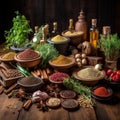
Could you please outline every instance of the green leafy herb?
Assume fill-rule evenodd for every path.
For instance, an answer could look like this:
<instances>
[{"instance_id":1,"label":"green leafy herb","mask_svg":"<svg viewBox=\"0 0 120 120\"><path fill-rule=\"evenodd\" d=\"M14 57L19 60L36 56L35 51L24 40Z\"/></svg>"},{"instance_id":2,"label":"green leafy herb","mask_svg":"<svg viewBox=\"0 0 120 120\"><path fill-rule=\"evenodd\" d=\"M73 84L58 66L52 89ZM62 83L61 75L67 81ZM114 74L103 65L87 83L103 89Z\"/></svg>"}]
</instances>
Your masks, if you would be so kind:
<instances>
[{"instance_id":1,"label":"green leafy herb","mask_svg":"<svg viewBox=\"0 0 120 120\"><path fill-rule=\"evenodd\" d=\"M9 29L11 30L6 31L8 30L5 31L6 45L7 43L6 47L8 50L10 46L14 45L16 47L23 47L29 44L28 35L29 34L33 31L32 30L29 25L29 22L24 15L21 15L18 11L14 12L16 13L16 15L13 19L12 22L13 22L13 26Z\"/></svg>"},{"instance_id":2,"label":"green leafy herb","mask_svg":"<svg viewBox=\"0 0 120 120\"><path fill-rule=\"evenodd\" d=\"M42 58L42 60L40 64L40 66L44 68L45 66L46 68L46 64L47 65L49 60L51 60L55 58L59 55L57 50L56 50L52 44L46 43L42 45L36 45L38 46L34 49L39 52Z\"/></svg>"},{"instance_id":3,"label":"green leafy herb","mask_svg":"<svg viewBox=\"0 0 120 120\"><path fill-rule=\"evenodd\" d=\"M117 34L109 35L105 38L104 35L101 34L100 36L100 40L98 42L98 48L100 48L104 53L107 60L117 60L120 56L120 40Z\"/></svg>"},{"instance_id":4,"label":"green leafy herb","mask_svg":"<svg viewBox=\"0 0 120 120\"><path fill-rule=\"evenodd\" d=\"M65 78L63 82L64 86L68 89L74 90L75 92L85 97L86 98L91 99L91 93L90 88L87 87L83 85L78 81L72 78Z\"/></svg>"}]
</instances>

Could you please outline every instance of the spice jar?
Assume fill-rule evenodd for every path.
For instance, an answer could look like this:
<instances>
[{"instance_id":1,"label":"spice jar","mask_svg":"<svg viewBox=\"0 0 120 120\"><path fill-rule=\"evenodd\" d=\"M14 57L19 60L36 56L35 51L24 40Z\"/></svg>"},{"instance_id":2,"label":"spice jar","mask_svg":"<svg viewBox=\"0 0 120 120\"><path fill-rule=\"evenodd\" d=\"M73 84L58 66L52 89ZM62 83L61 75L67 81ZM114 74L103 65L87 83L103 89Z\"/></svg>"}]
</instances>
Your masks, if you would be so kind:
<instances>
[{"instance_id":1,"label":"spice jar","mask_svg":"<svg viewBox=\"0 0 120 120\"><path fill-rule=\"evenodd\" d=\"M82 31L84 34L83 38L85 42L86 39L87 41L87 24L85 20L85 16L83 11L81 9L80 14L78 17L78 20L75 25L75 30L78 31Z\"/></svg>"}]
</instances>

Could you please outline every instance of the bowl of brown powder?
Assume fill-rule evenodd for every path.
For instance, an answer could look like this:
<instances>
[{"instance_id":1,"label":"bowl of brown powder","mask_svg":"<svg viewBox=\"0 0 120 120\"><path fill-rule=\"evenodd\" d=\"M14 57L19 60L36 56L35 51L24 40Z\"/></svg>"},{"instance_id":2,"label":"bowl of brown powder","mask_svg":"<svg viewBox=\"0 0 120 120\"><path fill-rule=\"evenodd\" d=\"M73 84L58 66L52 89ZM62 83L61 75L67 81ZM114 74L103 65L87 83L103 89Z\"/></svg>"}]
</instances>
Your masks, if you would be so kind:
<instances>
[{"instance_id":1,"label":"bowl of brown powder","mask_svg":"<svg viewBox=\"0 0 120 120\"><path fill-rule=\"evenodd\" d=\"M17 61L21 66L28 68L34 67L40 63L41 61L41 57L39 53L38 52L31 49L27 49L23 51L18 53L19 54L16 54L14 58L16 62Z\"/></svg>"},{"instance_id":2,"label":"bowl of brown powder","mask_svg":"<svg viewBox=\"0 0 120 120\"><path fill-rule=\"evenodd\" d=\"M20 79L17 81L18 85L22 88L27 92L33 92L40 89L44 84L43 80L40 78L39 78L32 76L28 76L30 77L25 77L21 79Z\"/></svg>"}]
</instances>

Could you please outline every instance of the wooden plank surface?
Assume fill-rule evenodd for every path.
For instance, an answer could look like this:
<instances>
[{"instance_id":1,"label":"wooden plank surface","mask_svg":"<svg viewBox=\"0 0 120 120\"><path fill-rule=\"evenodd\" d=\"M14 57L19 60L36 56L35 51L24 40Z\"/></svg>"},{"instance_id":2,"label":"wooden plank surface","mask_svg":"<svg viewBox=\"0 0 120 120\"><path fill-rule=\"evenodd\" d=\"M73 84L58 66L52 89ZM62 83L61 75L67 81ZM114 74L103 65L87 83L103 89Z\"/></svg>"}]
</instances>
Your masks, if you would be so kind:
<instances>
[{"instance_id":1,"label":"wooden plank surface","mask_svg":"<svg viewBox=\"0 0 120 120\"><path fill-rule=\"evenodd\" d=\"M95 111L96 111L97 120L120 120L120 93L116 93L118 94L114 94L112 99L111 100L106 102L102 102L102 103L98 101L96 103L96 107Z\"/></svg>"},{"instance_id":2,"label":"wooden plank surface","mask_svg":"<svg viewBox=\"0 0 120 120\"><path fill-rule=\"evenodd\" d=\"M38 108L36 108L36 105L32 105L32 106L29 111L22 110L19 116L19 119L17 120L24 120L22 119L27 120L70 120L69 117L68 111L65 111L65 110L61 108L53 110L53 109L47 112L43 112L38 110Z\"/></svg>"},{"instance_id":3,"label":"wooden plank surface","mask_svg":"<svg viewBox=\"0 0 120 120\"><path fill-rule=\"evenodd\" d=\"M70 120L97 120L96 117L95 112L93 108L81 108L77 111L71 112L69 112L70 118Z\"/></svg>"},{"instance_id":4,"label":"wooden plank surface","mask_svg":"<svg viewBox=\"0 0 120 120\"><path fill-rule=\"evenodd\" d=\"M0 120L10 120L8 119L15 120L120 120L120 114L119 116L120 106L120 92L118 92L114 94L112 100L111 100L108 102L103 103L103 102L96 101L96 106L94 109L90 108L84 108L80 107L78 110L74 111L68 111L62 108L54 109L51 110L47 112L43 112L38 109L35 104L31 106L31 108L27 111L22 108L22 104L24 104L16 98L8 98L4 93L0 95Z\"/></svg>"},{"instance_id":5,"label":"wooden plank surface","mask_svg":"<svg viewBox=\"0 0 120 120\"><path fill-rule=\"evenodd\" d=\"M3 95L0 95L0 120L9 120L9 119L13 120L17 120L19 114L22 107L22 102L18 101L18 99L12 98L9 99L5 94L1 94Z\"/></svg>"}]
</instances>

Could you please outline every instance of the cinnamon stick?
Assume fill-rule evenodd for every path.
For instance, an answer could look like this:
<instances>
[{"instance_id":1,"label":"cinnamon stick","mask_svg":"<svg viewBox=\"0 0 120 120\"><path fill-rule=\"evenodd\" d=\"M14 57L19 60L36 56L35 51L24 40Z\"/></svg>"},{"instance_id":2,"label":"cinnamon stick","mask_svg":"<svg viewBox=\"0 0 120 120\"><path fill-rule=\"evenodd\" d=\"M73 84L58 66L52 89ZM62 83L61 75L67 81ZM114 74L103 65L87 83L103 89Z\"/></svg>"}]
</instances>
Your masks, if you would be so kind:
<instances>
[{"instance_id":1,"label":"cinnamon stick","mask_svg":"<svg viewBox=\"0 0 120 120\"><path fill-rule=\"evenodd\" d=\"M6 90L3 91L7 94L11 92L11 91L17 87L17 83L14 84Z\"/></svg>"},{"instance_id":2,"label":"cinnamon stick","mask_svg":"<svg viewBox=\"0 0 120 120\"><path fill-rule=\"evenodd\" d=\"M48 79L48 76L45 70L44 69L42 70L43 74L43 79Z\"/></svg>"},{"instance_id":3,"label":"cinnamon stick","mask_svg":"<svg viewBox=\"0 0 120 120\"><path fill-rule=\"evenodd\" d=\"M28 110L32 104L32 100L28 99L30 100L28 100L23 104L23 108L26 110Z\"/></svg>"}]
</instances>

